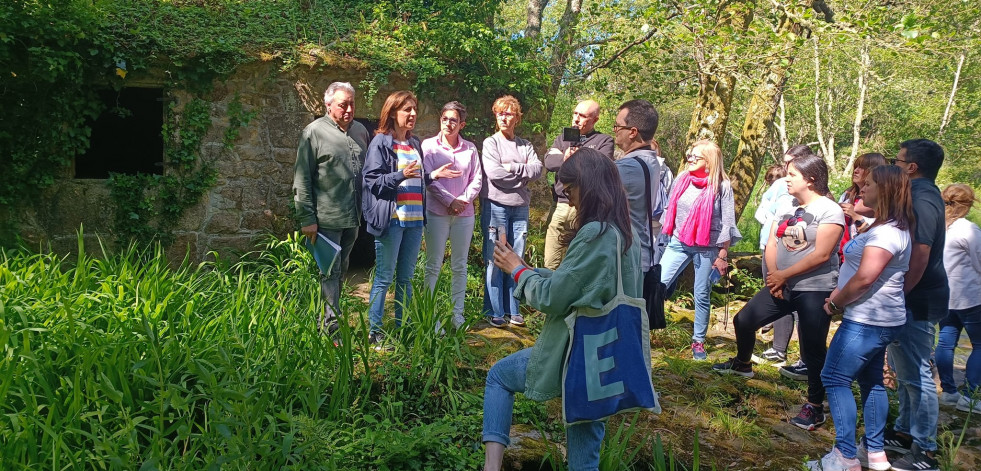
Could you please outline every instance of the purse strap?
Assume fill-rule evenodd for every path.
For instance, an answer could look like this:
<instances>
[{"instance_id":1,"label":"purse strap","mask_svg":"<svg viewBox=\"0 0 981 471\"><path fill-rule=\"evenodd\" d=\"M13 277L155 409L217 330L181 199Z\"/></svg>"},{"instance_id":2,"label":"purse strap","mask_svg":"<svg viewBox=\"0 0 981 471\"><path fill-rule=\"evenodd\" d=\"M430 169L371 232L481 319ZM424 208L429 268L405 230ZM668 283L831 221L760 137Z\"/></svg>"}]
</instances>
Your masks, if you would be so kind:
<instances>
[{"instance_id":1,"label":"purse strap","mask_svg":"<svg viewBox=\"0 0 981 471\"><path fill-rule=\"evenodd\" d=\"M623 286L622 279L622 274L621 263L622 255L620 231L616 226L611 224L613 226L614 232L617 238L617 248L616 252L617 256L617 296L624 296Z\"/></svg>"},{"instance_id":2,"label":"purse strap","mask_svg":"<svg viewBox=\"0 0 981 471\"><path fill-rule=\"evenodd\" d=\"M655 255L655 248L653 230L653 210L651 202L652 197L651 186L651 177L648 165L640 157L636 156L634 158L640 165L643 171L645 178L645 193L647 209L648 223L648 230L650 238L650 243L651 261L653 262Z\"/></svg>"}]
</instances>

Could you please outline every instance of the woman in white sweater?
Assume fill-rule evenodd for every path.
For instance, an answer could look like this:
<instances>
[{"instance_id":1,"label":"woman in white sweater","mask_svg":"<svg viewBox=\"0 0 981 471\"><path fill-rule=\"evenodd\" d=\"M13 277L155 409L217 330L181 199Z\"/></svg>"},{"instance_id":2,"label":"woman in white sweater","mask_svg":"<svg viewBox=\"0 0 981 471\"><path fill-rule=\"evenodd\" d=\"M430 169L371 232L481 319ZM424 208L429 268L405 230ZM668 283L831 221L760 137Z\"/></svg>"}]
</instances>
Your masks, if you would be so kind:
<instances>
[{"instance_id":1,"label":"woman in white sweater","mask_svg":"<svg viewBox=\"0 0 981 471\"><path fill-rule=\"evenodd\" d=\"M943 258L948 277L950 289L949 315L939 323L940 330L935 356L942 389L940 403L946 405L955 405L959 410L981 412L981 394L978 389L981 384L981 299L981 244L981 229L965 218L976 200L972 187L964 184L951 184L941 192L945 203L945 216L947 227ZM973 348L966 365L966 389L963 395L959 393L953 377L953 353L962 331L966 329Z\"/></svg>"}]
</instances>

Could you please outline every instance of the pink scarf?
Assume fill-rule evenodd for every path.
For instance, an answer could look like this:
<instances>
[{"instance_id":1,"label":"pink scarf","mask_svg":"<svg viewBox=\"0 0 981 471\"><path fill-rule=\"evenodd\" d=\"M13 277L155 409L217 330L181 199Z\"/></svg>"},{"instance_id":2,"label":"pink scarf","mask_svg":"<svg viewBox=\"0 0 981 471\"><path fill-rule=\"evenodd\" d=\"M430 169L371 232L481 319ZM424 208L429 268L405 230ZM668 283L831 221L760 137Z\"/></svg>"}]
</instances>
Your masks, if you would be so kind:
<instances>
[{"instance_id":1,"label":"pink scarf","mask_svg":"<svg viewBox=\"0 0 981 471\"><path fill-rule=\"evenodd\" d=\"M708 174L704 170L697 174L690 172L683 172L674 184L664 218L663 233L670 236L674 235L677 205L678 201L690 184L701 190L676 236L683 244L690 246L711 246L710 237L715 195L715 189L709 183Z\"/></svg>"}]
</instances>

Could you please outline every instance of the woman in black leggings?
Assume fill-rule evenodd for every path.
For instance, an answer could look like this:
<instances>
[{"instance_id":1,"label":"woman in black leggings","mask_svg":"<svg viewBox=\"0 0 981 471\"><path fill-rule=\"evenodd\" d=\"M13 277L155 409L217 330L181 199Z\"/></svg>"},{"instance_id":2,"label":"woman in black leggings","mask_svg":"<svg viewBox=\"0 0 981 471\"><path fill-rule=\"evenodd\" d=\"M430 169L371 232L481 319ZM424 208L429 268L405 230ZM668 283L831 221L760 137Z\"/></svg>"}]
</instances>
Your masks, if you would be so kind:
<instances>
[{"instance_id":1,"label":"woman in black leggings","mask_svg":"<svg viewBox=\"0 0 981 471\"><path fill-rule=\"evenodd\" d=\"M825 422L823 403L826 394L820 376L825 360L830 319L823 310L823 301L836 288L839 262L837 250L844 226L844 214L838 204L824 195L828 194L828 167L821 158L813 155L803 155L790 160L786 182L794 201L777 210L777 216L771 229L765 252L765 261L767 269L766 287L751 299L734 318L737 343L737 355L725 362L712 366L716 372L737 374L747 377L753 377L751 359L756 340L755 331L760 327L796 311L798 315L798 334L802 358L808 367L808 397L798 416L790 420L793 424L810 431Z\"/></svg>"}]
</instances>

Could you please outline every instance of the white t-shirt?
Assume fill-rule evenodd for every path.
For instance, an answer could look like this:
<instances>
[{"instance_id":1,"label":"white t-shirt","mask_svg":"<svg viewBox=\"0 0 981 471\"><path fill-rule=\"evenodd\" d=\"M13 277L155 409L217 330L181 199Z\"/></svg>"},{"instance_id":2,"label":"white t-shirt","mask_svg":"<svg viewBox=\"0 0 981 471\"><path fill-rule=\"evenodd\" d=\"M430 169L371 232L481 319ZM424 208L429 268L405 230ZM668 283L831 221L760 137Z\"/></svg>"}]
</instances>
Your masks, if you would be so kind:
<instances>
[{"instance_id":1,"label":"white t-shirt","mask_svg":"<svg viewBox=\"0 0 981 471\"><path fill-rule=\"evenodd\" d=\"M911 253L911 238L908 230L900 230L892 221L875 226L851 239L844 248L844 262L841 267L837 286L840 290L855 275L860 265L863 253L866 247L876 247L884 249L894 255L866 293L856 301L845 306L844 318L863 324L886 327L903 325L906 321L905 296L903 290L905 274L908 270Z\"/></svg>"}]
</instances>

